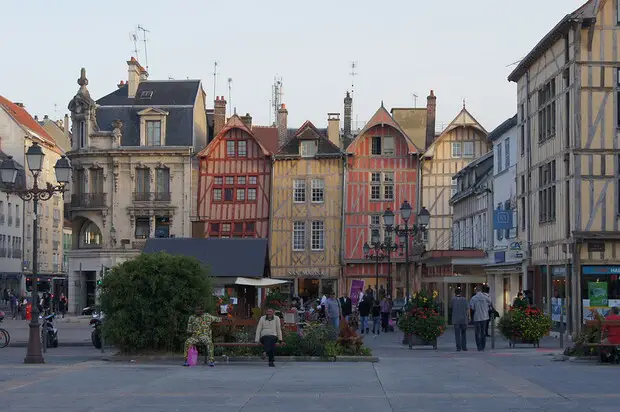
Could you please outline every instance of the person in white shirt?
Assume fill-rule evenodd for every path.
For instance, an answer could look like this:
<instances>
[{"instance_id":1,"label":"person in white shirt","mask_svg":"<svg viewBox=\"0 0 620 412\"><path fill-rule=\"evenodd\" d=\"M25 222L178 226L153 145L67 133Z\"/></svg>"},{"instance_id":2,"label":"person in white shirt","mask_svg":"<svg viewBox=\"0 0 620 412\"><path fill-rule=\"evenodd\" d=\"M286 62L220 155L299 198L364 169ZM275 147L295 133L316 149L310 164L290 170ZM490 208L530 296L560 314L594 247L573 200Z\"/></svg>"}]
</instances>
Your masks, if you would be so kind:
<instances>
[{"instance_id":1,"label":"person in white shirt","mask_svg":"<svg viewBox=\"0 0 620 412\"><path fill-rule=\"evenodd\" d=\"M255 340L258 343L262 343L267 354L270 368L274 366L275 347L277 342L281 342L283 338L282 335L280 318L274 314L274 309L268 308L265 315L260 318L256 331Z\"/></svg>"}]
</instances>

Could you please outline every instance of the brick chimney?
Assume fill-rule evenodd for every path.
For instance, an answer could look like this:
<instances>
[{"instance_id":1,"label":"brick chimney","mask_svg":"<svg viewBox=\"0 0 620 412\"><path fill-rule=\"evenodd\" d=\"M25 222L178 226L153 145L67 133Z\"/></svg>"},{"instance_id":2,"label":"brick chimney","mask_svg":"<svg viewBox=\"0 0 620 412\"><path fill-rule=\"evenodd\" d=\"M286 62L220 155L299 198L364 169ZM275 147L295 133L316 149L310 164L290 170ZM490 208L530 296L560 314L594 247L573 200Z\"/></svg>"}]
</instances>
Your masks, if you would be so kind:
<instances>
[{"instance_id":1,"label":"brick chimney","mask_svg":"<svg viewBox=\"0 0 620 412\"><path fill-rule=\"evenodd\" d=\"M246 113L246 115L241 117L242 122L250 129L252 128L252 116L248 113Z\"/></svg>"},{"instance_id":2,"label":"brick chimney","mask_svg":"<svg viewBox=\"0 0 620 412\"><path fill-rule=\"evenodd\" d=\"M352 126L352 99L348 91L344 100L344 122L343 133L345 137L351 137L352 135L351 124Z\"/></svg>"},{"instance_id":3,"label":"brick chimney","mask_svg":"<svg viewBox=\"0 0 620 412\"><path fill-rule=\"evenodd\" d=\"M340 113L328 113L328 138L332 143L338 147L341 147L340 136Z\"/></svg>"},{"instance_id":4,"label":"brick chimney","mask_svg":"<svg viewBox=\"0 0 620 412\"><path fill-rule=\"evenodd\" d=\"M433 142L435 138L436 114L436 97L433 90L431 90L430 94L427 98L427 111L426 132L425 149L428 149Z\"/></svg>"},{"instance_id":5,"label":"brick chimney","mask_svg":"<svg viewBox=\"0 0 620 412\"><path fill-rule=\"evenodd\" d=\"M133 56L127 63L128 67L128 79L127 83L128 91L128 98L134 98L136 94L139 84L141 80L146 80L148 74L145 70Z\"/></svg>"},{"instance_id":6,"label":"brick chimney","mask_svg":"<svg viewBox=\"0 0 620 412\"><path fill-rule=\"evenodd\" d=\"M216 96L214 104L214 113L213 117L214 127L214 136L218 135L224 127L226 122L226 105L227 103L223 96Z\"/></svg>"},{"instance_id":7,"label":"brick chimney","mask_svg":"<svg viewBox=\"0 0 620 412\"><path fill-rule=\"evenodd\" d=\"M287 140L288 125L287 123L288 111L286 108L285 104L282 104L280 109L278 111L277 121L278 141L278 147L282 147L282 146Z\"/></svg>"}]
</instances>

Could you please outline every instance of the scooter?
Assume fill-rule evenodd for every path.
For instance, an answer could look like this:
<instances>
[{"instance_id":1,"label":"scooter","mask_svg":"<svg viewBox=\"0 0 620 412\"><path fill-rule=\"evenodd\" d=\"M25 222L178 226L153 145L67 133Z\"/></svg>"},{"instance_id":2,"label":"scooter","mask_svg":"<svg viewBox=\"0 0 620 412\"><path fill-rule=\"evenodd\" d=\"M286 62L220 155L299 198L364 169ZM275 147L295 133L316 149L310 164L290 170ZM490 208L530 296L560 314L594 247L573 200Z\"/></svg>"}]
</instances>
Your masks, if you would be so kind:
<instances>
[{"instance_id":1,"label":"scooter","mask_svg":"<svg viewBox=\"0 0 620 412\"><path fill-rule=\"evenodd\" d=\"M53 321L57 314L53 313L42 318L43 322L41 333L42 344L47 344L47 347L58 347L59 342L58 339L58 329L55 327Z\"/></svg>"},{"instance_id":2,"label":"scooter","mask_svg":"<svg viewBox=\"0 0 620 412\"><path fill-rule=\"evenodd\" d=\"M103 313L100 316L92 318L89 323L93 328L91 335L91 339L93 346L97 349L101 349L102 345L101 332L103 321Z\"/></svg>"}]
</instances>

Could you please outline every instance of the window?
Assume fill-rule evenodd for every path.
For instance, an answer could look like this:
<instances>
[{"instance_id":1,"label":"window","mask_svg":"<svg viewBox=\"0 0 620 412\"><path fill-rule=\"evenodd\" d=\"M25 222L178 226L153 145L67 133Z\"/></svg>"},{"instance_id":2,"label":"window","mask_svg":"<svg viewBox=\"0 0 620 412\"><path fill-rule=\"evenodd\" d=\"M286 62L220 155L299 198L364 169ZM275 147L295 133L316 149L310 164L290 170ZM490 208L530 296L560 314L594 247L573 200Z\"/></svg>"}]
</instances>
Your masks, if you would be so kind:
<instances>
[{"instance_id":1,"label":"window","mask_svg":"<svg viewBox=\"0 0 620 412\"><path fill-rule=\"evenodd\" d=\"M506 169L510 168L510 138L508 138L505 140L504 147L505 145L504 149L505 153L504 152L505 160L505 167Z\"/></svg>"},{"instance_id":2,"label":"window","mask_svg":"<svg viewBox=\"0 0 620 412\"><path fill-rule=\"evenodd\" d=\"M473 158L474 156L474 142L468 141L467 142L463 142L463 157L466 158Z\"/></svg>"},{"instance_id":3,"label":"window","mask_svg":"<svg viewBox=\"0 0 620 412\"><path fill-rule=\"evenodd\" d=\"M311 140L300 141L300 153L301 157L314 157L317 153L317 141Z\"/></svg>"},{"instance_id":4,"label":"window","mask_svg":"<svg viewBox=\"0 0 620 412\"><path fill-rule=\"evenodd\" d=\"M511 211L511 202L510 200L506 200L504 203L504 210L509 211ZM510 239L511 237L512 228L510 229L505 229L505 237L506 239ZM514 222L513 223L514 225Z\"/></svg>"},{"instance_id":5,"label":"window","mask_svg":"<svg viewBox=\"0 0 620 412\"><path fill-rule=\"evenodd\" d=\"M245 233L248 234L254 234L255 232L255 222L246 222L245 227Z\"/></svg>"},{"instance_id":6,"label":"window","mask_svg":"<svg viewBox=\"0 0 620 412\"><path fill-rule=\"evenodd\" d=\"M539 144L555 136L556 127L555 102L556 90L555 79L552 79L542 87L542 89L538 91L538 134Z\"/></svg>"},{"instance_id":7,"label":"window","mask_svg":"<svg viewBox=\"0 0 620 412\"><path fill-rule=\"evenodd\" d=\"M373 172L371 175L371 200L381 200L381 173L379 172Z\"/></svg>"},{"instance_id":8,"label":"window","mask_svg":"<svg viewBox=\"0 0 620 412\"><path fill-rule=\"evenodd\" d=\"M461 143L459 142L452 142L451 145L451 152L452 158L460 158L462 154L461 151Z\"/></svg>"},{"instance_id":9,"label":"window","mask_svg":"<svg viewBox=\"0 0 620 412\"><path fill-rule=\"evenodd\" d=\"M245 201L245 189L237 189L236 192L236 199L239 201Z\"/></svg>"},{"instance_id":10,"label":"window","mask_svg":"<svg viewBox=\"0 0 620 412\"><path fill-rule=\"evenodd\" d=\"M226 143L227 156L230 157L234 157L235 155L235 141L229 140Z\"/></svg>"},{"instance_id":11,"label":"window","mask_svg":"<svg viewBox=\"0 0 620 412\"><path fill-rule=\"evenodd\" d=\"M619 196L618 198L620 199L620 176L617 177L618 195ZM620 154L617 158L617 166L619 169L620 171ZM620 202L618 202L618 207L617 214L619 214L620 216ZM0 203L0 213L2 213L2 209L1 202Z\"/></svg>"},{"instance_id":12,"label":"window","mask_svg":"<svg viewBox=\"0 0 620 412\"><path fill-rule=\"evenodd\" d=\"M247 141L243 140L237 142L237 156L240 157L246 157L247 155Z\"/></svg>"},{"instance_id":13,"label":"window","mask_svg":"<svg viewBox=\"0 0 620 412\"><path fill-rule=\"evenodd\" d=\"M305 181L303 180L294 180L294 188L293 186L294 191L293 195L294 199L294 203L304 203L306 200L306 188Z\"/></svg>"},{"instance_id":14,"label":"window","mask_svg":"<svg viewBox=\"0 0 620 412\"><path fill-rule=\"evenodd\" d=\"M315 203L322 203L324 200L324 180L322 179L313 179L311 188L312 192L312 202Z\"/></svg>"},{"instance_id":15,"label":"window","mask_svg":"<svg viewBox=\"0 0 620 412\"><path fill-rule=\"evenodd\" d=\"M554 160L544 165L539 167L539 187L538 192L539 202L539 223L554 222L556 217L556 162Z\"/></svg>"},{"instance_id":16,"label":"window","mask_svg":"<svg viewBox=\"0 0 620 412\"><path fill-rule=\"evenodd\" d=\"M388 136L387 136L383 138L383 146L382 155L387 156L394 156L395 152L394 137Z\"/></svg>"},{"instance_id":17,"label":"window","mask_svg":"<svg viewBox=\"0 0 620 412\"><path fill-rule=\"evenodd\" d=\"M213 191L213 200L216 201L221 201L222 199L222 189L220 188L214 188Z\"/></svg>"},{"instance_id":18,"label":"window","mask_svg":"<svg viewBox=\"0 0 620 412\"><path fill-rule=\"evenodd\" d=\"M383 199L386 200L393 200L394 198L394 173L392 172L384 172L383 175L383 189L384 195Z\"/></svg>"},{"instance_id":19,"label":"window","mask_svg":"<svg viewBox=\"0 0 620 412\"><path fill-rule=\"evenodd\" d=\"M222 185L223 183L223 177L219 176L214 178L214 185Z\"/></svg>"},{"instance_id":20,"label":"window","mask_svg":"<svg viewBox=\"0 0 620 412\"><path fill-rule=\"evenodd\" d=\"M136 168L136 192L144 194L150 192L150 170L147 168Z\"/></svg>"},{"instance_id":21,"label":"window","mask_svg":"<svg viewBox=\"0 0 620 412\"><path fill-rule=\"evenodd\" d=\"M225 233L230 233L231 229L231 224L229 223L226 223L222 224L222 232Z\"/></svg>"},{"instance_id":22,"label":"window","mask_svg":"<svg viewBox=\"0 0 620 412\"><path fill-rule=\"evenodd\" d=\"M293 229L293 251L301 251L305 250L305 222L294 222Z\"/></svg>"},{"instance_id":23,"label":"window","mask_svg":"<svg viewBox=\"0 0 620 412\"><path fill-rule=\"evenodd\" d=\"M147 146L162 146L161 131L161 121L157 120L158 121L152 121L148 120L150 121L146 121L146 130Z\"/></svg>"},{"instance_id":24,"label":"window","mask_svg":"<svg viewBox=\"0 0 620 412\"><path fill-rule=\"evenodd\" d=\"M473 229L473 247L477 249L482 249L481 244L481 239L480 234L481 230L480 221L480 215L476 215L474 218Z\"/></svg>"},{"instance_id":25,"label":"window","mask_svg":"<svg viewBox=\"0 0 620 412\"><path fill-rule=\"evenodd\" d=\"M450 197L453 197L458 191L457 182L458 184L458 179L456 178L452 178L451 181L451 193Z\"/></svg>"},{"instance_id":26,"label":"window","mask_svg":"<svg viewBox=\"0 0 620 412\"><path fill-rule=\"evenodd\" d=\"M227 188L225 189L224 190L224 201L230 202L233 201L234 191L232 188Z\"/></svg>"},{"instance_id":27,"label":"window","mask_svg":"<svg viewBox=\"0 0 620 412\"><path fill-rule=\"evenodd\" d=\"M381 137L377 136L373 136L372 139L371 155L381 155L382 153L382 141Z\"/></svg>"},{"instance_id":28,"label":"window","mask_svg":"<svg viewBox=\"0 0 620 412\"><path fill-rule=\"evenodd\" d=\"M371 172L371 186L370 190L371 200L394 200L394 172Z\"/></svg>"},{"instance_id":29,"label":"window","mask_svg":"<svg viewBox=\"0 0 620 412\"><path fill-rule=\"evenodd\" d=\"M170 200L170 170L167 168L156 168L156 200Z\"/></svg>"},{"instance_id":30,"label":"window","mask_svg":"<svg viewBox=\"0 0 620 412\"><path fill-rule=\"evenodd\" d=\"M497 166L497 173L500 173L503 169L503 159L502 150L503 146L502 146L501 142L497 144L497 158L496 162Z\"/></svg>"},{"instance_id":31,"label":"window","mask_svg":"<svg viewBox=\"0 0 620 412\"><path fill-rule=\"evenodd\" d=\"M252 185L256 185L257 183L257 177L255 176L249 176L248 181L249 184Z\"/></svg>"},{"instance_id":32,"label":"window","mask_svg":"<svg viewBox=\"0 0 620 412\"><path fill-rule=\"evenodd\" d=\"M526 200L523 196L520 200L521 204L520 211L521 231L525 231L526 227Z\"/></svg>"},{"instance_id":33,"label":"window","mask_svg":"<svg viewBox=\"0 0 620 412\"><path fill-rule=\"evenodd\" d=\"M16 204L15 207L15 227L20 227L20 223L21 219L20 214L20 209L18 204Z\"/></svg>"},{"instance_id":34,"label":"window","mask_svg":"<svg viewBox=\"0 0 620 412\"><path fill-rule=\"evenodd\" d=\"M247 199L250 201L255 201L257 198L257 189L253 188L249 188L247 194Z\"/></svg>"},{"instance_id":35,"label":"window","mask_svg":"<svg viewBox=\"0 0 620 412\"><path fill-rule=\"evenodd\" d=\"M237 177L237 184L240 185L245 185L246 183L246 177L244 176L241 176Z\"/></svg>"},{"instance_id":36,"label":"window","mask_svg":"<svg viewBox=\"0 0 620 412\"><path fill-rule=\"evenodd\" d=\"M85 148L86 146L86 126L85 121L81 121L79 124L79 133L78 131L79 137L79 141L80 145L79 148Z\"/></svg>"},{"instance_id":37,"label":"window","mask_svg":"<svg viewBox=\"0 0 620 412\"><path fill-rule=\"evenodd\" d=\"M228 185L233 185L234 183L234 177L232 176L227 176L225 179L225 184Z\"/></svg>"},{"instance_id":38,"label":"window","mask_svg":"<svg viewBox=\"0 0 620 412\"><path fill-rule=\"evenodd\" d=\"M519 112L521 116L520 120L521 124L519 128L520 153L522 157L525 155L525 111L524 106L522 103L520 106Z\"/></svg>"},{"instance_id":39,"label":"window","mask_svg":"<svg viewBox=\"0 0 620 412\"><path fill-rule=\"evenodd\" d=\"M90 170L90 193L99 193L97 194L103 193L104 181L104 174L102 168L95 168Z\"/></svg>"},{"instance_id":40,"label":"window","mask_svg":"<svg viewBox=\"0 0 620 412\"><path fill-rule=\"evenodd\" d=\"M370 218L370 240L371 238L372 240L373 236L377 236L380 240L381 238L381 215L371 215Z\"/></svg>"},{"instance_id":41,"label":"window","mask_svg":"<svg viewBox=\"0 0 620 412\"><path fill-rule=\"evenodd\" d=\"M144 239L150 237L150 217L136 217L135 222L135 239Z\"/></svg>"},{"instance_id":42,"label":"window","mask_svg":"<svg viewBox=\"0 0 620 412\"><path fill-rule=\"evenodd\" d=\"M312 251L324 250L324 221L313 221L312 223L311 246Z\"/></svg>"},{"instance_id":43,"label":"window","mask_svg":"<svg viewBox=\"0 0 620 412\"><path fill-rule=\"evenodd\" d=\"M502 241L504 237L504 229L495 229L497 238L498 241ZM503 210L503 204L501 203L500 202L497 206L497 210Z\"/></svg>"},{"instance_id":44,"label":"window","mask_svg":"<svg viewBox=\"0 0 620 412\"><path fill-rule=\"evenodd\" d=\"M243 233L243 229L244 225L243 223L234 223L233 228L233 233L237 234L241 234Z\"/></svg>"}]
</instances>

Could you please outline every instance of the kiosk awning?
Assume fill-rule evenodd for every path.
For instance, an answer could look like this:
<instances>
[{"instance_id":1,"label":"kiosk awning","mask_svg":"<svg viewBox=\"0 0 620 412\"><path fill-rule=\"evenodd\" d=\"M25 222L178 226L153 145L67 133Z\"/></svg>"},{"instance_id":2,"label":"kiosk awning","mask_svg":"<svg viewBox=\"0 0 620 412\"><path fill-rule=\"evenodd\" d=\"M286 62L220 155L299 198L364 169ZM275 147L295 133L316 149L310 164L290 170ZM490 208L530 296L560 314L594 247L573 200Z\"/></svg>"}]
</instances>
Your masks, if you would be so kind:
<instances>
[{"instance_id":1,"label":"kiosk awning","mask_svg":"<svg viewBox=\"0 0 620 412\"><path fill-rule=\"evenodd\" d=\"M234 284L239 285L262 287L267 288L276 286L287 283L290 281L284 280L275 279L267 278L262 278L256 279L241 277L237 277Z\"/></svg>"}]
</instances>

